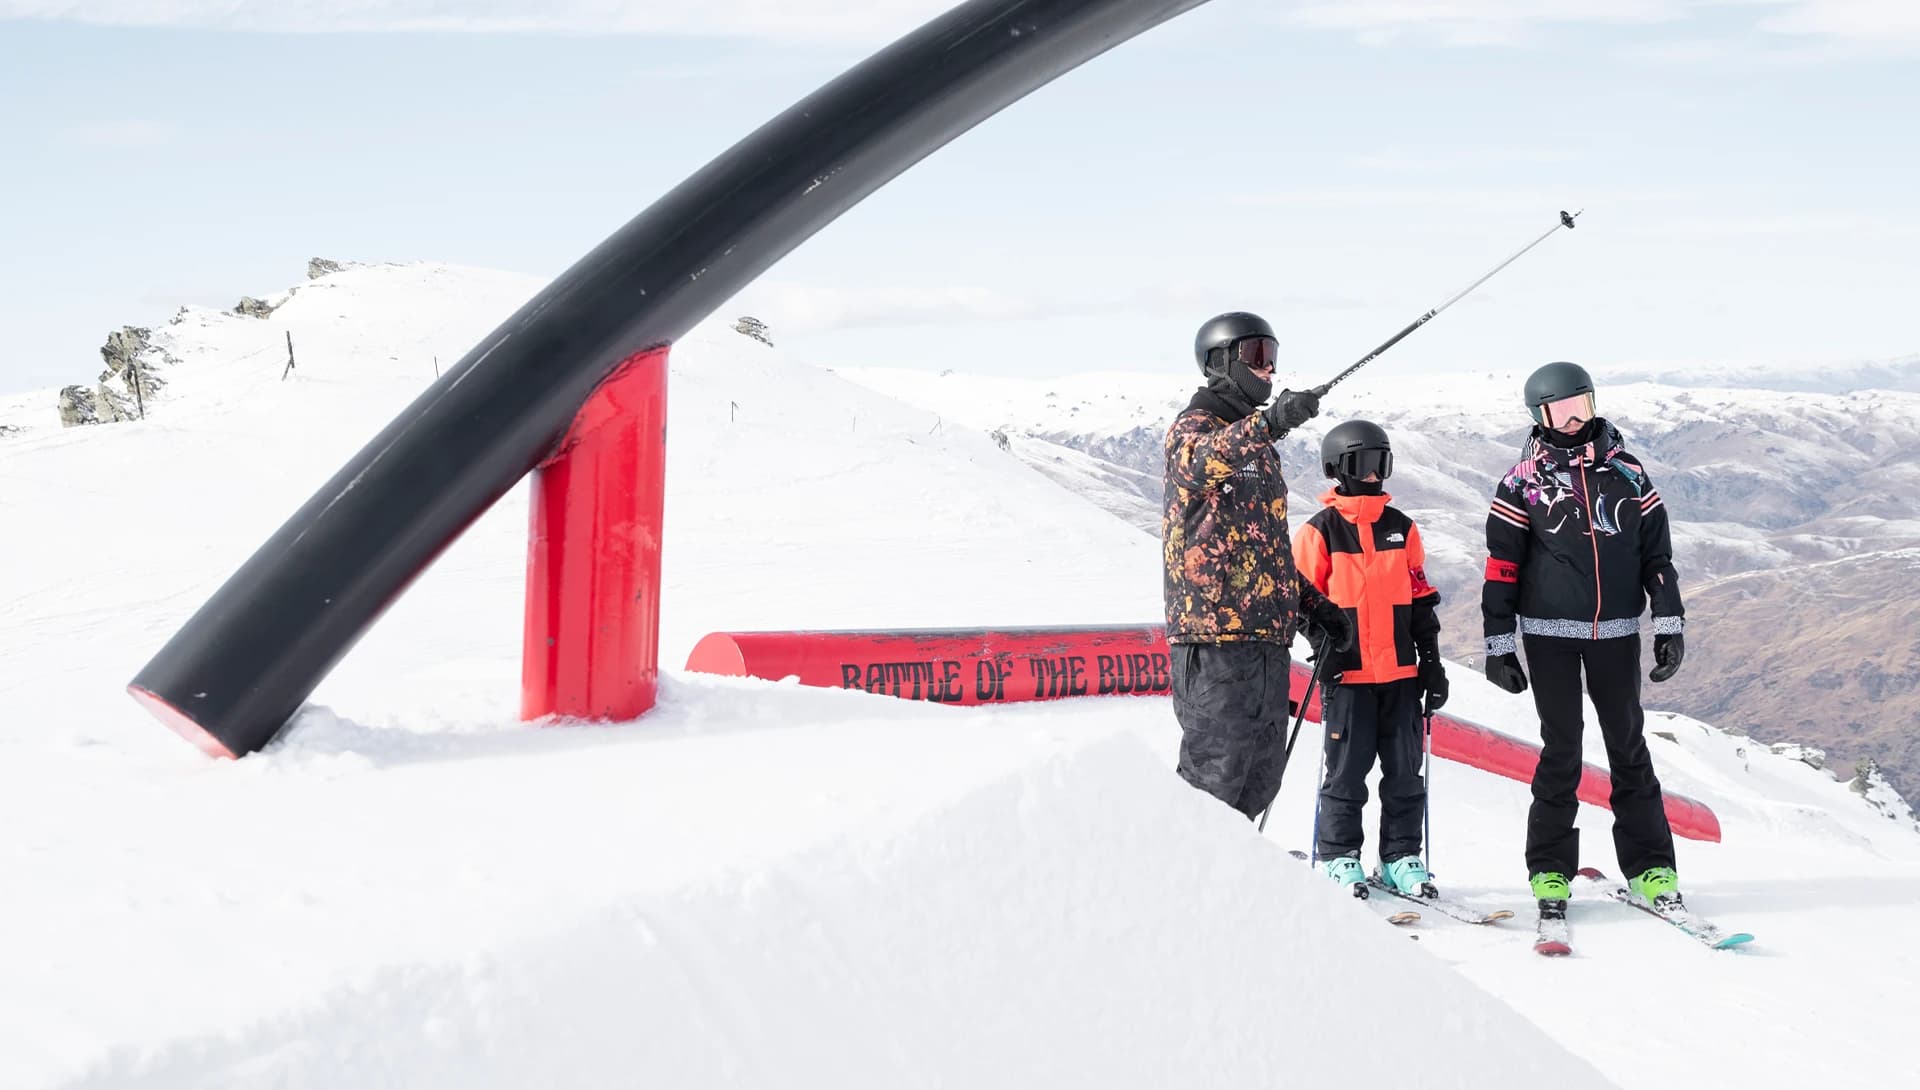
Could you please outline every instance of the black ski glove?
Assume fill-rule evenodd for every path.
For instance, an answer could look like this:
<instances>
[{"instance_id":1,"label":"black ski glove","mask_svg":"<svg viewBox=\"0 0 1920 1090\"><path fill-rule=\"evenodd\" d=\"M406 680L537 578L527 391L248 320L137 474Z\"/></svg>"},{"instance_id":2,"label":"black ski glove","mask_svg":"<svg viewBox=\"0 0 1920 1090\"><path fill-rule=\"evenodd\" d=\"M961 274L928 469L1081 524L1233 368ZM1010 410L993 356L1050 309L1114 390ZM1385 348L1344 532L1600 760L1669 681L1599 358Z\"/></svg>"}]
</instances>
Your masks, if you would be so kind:
<instances>
[{"instance_id":1,"label":"black ski glove","mask_svg":"<svg viewBox=\"0 0 1920 1090\"><path fill-rule=\"evenodd\" d=\"M1510 693L1517 694L1526 691L1528 687L1528 681L1517 654L1511 652L1495 656L1488 656L1484 667L1487 678L1501 688Z\"/></svg>"},{"instance_id":2,"label":"black ski glove","mask_svg":"<svg viewBox=\"0 0 1920 1090\"><path fill-rule=\"evenodd\" d=\"M1320 396L1310 391L1299 391L1283 390L1264 411L1270 428L1277 438L1318 415Z\"/></svg>"},{"instance_id":3,"label":"black ski glove","mask_svg":"<svg viewBox=\"0 0 1920 1090\"><path fill-rule=\"evenodd\" d=\"M1659 634L1654 637L1654 655L1656 666L1649 674L1649 679L1654 682L1664 682L1673 677L1678 671L1684 658L1684 636L1678 633L1672 634Z\"/></svg>"},{"instance_id":4,"label":"black ski glove","mask_svg":"<svg viewBox=\"0 0 1920 1090\"><path fill-rule=\"evenodd\" d=\"M1333 654L1349 651L1354 646L1354 634L1345 612L1326 597L1317 597L1309 604L1303 603L1304 619L1303 626L1310 642L1318 649L1322 647Z\"/></svg>"},{"instance_id":5,"label":"black ski glove","mask_svg":"<svg viewBox=\"0 0 1920 1090\"><path fill-rule=\"evenodd\" d=\"M1423 692L1424 714L1430 715L1439 710L1446 702L1449 692L1449 685L1443 664L1437 655L1421 657L1418 670L1418 680Z\"/></svg>"}]
</instances>

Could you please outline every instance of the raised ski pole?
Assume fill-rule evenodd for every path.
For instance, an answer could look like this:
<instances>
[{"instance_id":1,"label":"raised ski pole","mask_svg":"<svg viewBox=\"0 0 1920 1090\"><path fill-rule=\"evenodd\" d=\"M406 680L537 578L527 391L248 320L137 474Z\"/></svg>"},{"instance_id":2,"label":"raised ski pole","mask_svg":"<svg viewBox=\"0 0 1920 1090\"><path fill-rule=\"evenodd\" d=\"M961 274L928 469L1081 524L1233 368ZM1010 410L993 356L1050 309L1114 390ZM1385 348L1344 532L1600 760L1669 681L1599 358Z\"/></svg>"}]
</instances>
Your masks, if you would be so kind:
<instances>
[{"instance_id":1,"label":"raised ski pole","mask_svg":"<svg viewBox=\"0 0 1920 1090\"><path fill-rule=\"evenodd\" d=\"M1462 298L1539 244L1561 228L1572 229L1582 210L1571 213L1559 211L1559 219L1554 226L1468 286L1421 316L1359 360L1322 385L1313 388L1311 392L1322 397L1335 385L1343 381Z\"/></svg>"},{"instance_id":2,"label":"raised ski pole","mask_svg":"<svg viewBox=\"0 0 1920 1090\"><path fill-rule=\"evenodd\" d=\"M1289 762L1307 709L1319 680L1331 639L1330 633L1317 645L1314 658L1315 666L1305 693L1299 705L1284 752L1280 778L1283 782L1286 768ZM1256 831L1263 832L1272 803L1262 810ZM1276 783L1276 800L1280 784Z\"/></svg>"}]
</instances>

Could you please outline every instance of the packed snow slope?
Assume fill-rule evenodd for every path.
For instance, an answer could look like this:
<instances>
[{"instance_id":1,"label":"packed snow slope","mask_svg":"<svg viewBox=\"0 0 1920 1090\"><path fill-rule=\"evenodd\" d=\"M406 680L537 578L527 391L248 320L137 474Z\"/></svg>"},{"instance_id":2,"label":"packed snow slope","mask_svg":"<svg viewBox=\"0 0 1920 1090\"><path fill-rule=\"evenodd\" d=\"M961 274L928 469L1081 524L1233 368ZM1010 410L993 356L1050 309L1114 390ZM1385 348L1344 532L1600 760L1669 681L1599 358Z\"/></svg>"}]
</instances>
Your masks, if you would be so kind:
<instances>
[{"instance_id":1,"label":"packed snow slope","mask_svg":"<svg viewBox=\"0 0 1920 1090\"><path fill-rule=\"evenodd\" d=\"M1314 743L1305 740L1265 836L1170 772L1178 738L1165 700L1127 697L971 710L668 671L658 709L634 725L533 727L515 721L527 503L517 489L439 560L343 662L280 744L237 763L210 763L134 707L121 686L210 592L358 446L539 285L502 274L422 264L348 269L304 285L265 320L196 310L155 335L180 362L146 421L61 431L25 398L0 445L0 780L0 1087L1038 1086L1337 1085L1400 1063L1422 1087L1806 1086L1843 1061L1850 1079L1899 1084L1899 1042L1920 959L1887 942L1920 900L1920 835L1897 795L1856 796L1826 773L1685 719L1656 721L1655 756L1668 783L1717 807L1727 842L1682 846L1681 869L1696 907L1761 936L1749 954L1714 954L1621 905L1575 905L1575 959L1534 957L1524 927L1468 928L1435 918L1395 930L1287 858L1311 825ZM1140 622L1159 616L1158 544L1008 456L987 435L861 389L715 324L673 353L663 664L676 667L697 637L714 629ZM1449 763L1433 774L1434 868L1450 891L1475 903L1526 911L1519 853L1526 787ZM1530 709L1455 669L1460 713L1526 737ZM1611 868L1604 811L1587 812L1588 862ZM282 381L288 330L300 364Z\"/></svg>"}]
</instances>

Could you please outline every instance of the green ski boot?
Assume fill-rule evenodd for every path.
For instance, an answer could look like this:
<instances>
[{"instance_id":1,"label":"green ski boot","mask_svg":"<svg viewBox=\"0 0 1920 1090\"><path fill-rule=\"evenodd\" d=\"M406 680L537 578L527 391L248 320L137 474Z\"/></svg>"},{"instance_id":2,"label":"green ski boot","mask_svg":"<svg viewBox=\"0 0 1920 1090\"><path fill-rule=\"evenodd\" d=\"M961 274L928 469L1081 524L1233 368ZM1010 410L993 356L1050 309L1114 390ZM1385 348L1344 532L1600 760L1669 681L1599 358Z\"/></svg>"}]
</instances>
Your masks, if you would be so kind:
<instances>
[{"instance_id":1,"label":"green ski boot","mask_svg":"<svg viewBox=\"0 0 1920 1090\"><path fill-rule=\"evenodd\" d=\"M1642 898L1657 909L1663 909L1681 906L1683 901L1679 890L1676 871L1669 867L1654 867L1629 880L1629 890L1635 895Z\"/></svg>"},{"instance_id":2,"label":"green ski boot","mask_svg":"<svg viewBox=\"0 0 1920 1090\"><path fill-rule=\"evenodd\" d=\"M1555 901L1564 902L1570 899L1570 886L1567 876L1558 872L1544 872L1531 875L1530 882L1532 892L1537 901Z\"/></svg>"}]
</instances>

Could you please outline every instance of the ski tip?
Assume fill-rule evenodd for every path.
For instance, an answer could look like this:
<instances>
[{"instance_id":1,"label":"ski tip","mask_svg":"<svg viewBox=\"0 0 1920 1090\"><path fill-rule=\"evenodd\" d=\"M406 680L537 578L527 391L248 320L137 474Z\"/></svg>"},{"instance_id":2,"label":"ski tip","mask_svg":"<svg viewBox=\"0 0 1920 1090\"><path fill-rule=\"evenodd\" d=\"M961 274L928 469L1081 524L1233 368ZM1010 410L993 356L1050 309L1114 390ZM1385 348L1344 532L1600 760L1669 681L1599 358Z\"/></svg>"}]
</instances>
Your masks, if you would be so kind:
<instances>
[{"instance_id":1,"label":"ski tip","mask_svg":"<svg viewBox=\"0 0 1920 1090\"><path fill-rule=\"evenodd\" d=\"M1577 878L1578 877L1602 881L1606 880L1606 875L1601 871L1596 868L1590 867L1582 867L1576 873Z\"/></svg>"},{"instance_id":2,"label":"ski tip","mask_svg":"<svg viewBox=\"0 0 1920 1090\"><path fill-rule=\"evenodd\" d=\"M1419 921L1420 917L1419 912L1396 912L1386 917L1389 923L1399 926L1405 926Z\"/></svg>"},{"instance_id":3,"label":"ski tip","mask_svg":"<svg viewBox=\"0 0 1920 1090\"><path fill-rule=\"evenodd\" d=\"M1291 849L1287 851L1291 857L1297 860L1306 861L1309 859L1308 853L1297 849Z\"/></svg>"},{"instance_id":4,"label":"ski tip","mask_svg":"<svg viewBox=\"0 0 1920 1090\"><path fill-rule=\"evenodd\" d=\"M1487 914L1482 921L1484 923L1493 923L1502 921L1513 918L1515 914L1511 911L1507 910L1498 910Z\"/></svg>"},{"instance_id":5,"label":"ski tip","mask_svg":"<svg viewBox=\"0 0 1920 1090\"><path fill-rule=\"evenodd\" d=\"M1714 949L1731 949L1754 941L1754 936L1743 932L1727 936L1714 944Z\"/></svg>"},{"instance_id":6,"label":"ski tip","mask_svg":"<svg viewBox=\"0 0 1920 1090\"><path fill-rule=\"evenodd\" d=\"M1567 956L1571 954L1571 947L1564 942L1552 941L1535 942L1534 949L1536 953L1544 956L1555 957Z\"/></svg>"}]
</instances>

